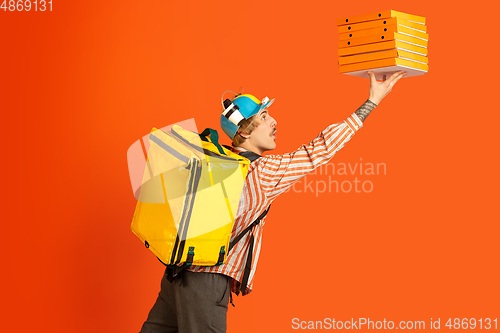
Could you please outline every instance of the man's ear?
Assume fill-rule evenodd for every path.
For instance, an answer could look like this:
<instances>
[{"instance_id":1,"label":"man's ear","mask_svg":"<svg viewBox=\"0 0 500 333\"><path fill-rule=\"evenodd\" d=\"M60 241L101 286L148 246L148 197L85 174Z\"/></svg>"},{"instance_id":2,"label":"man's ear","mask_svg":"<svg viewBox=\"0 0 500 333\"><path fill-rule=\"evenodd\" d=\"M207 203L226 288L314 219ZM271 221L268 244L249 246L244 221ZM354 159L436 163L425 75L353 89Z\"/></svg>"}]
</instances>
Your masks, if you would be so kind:
<instances>
[{"instance_id":1,"label":"man's ear","mask_svg":"<svg viewBox=\"0 0 500 333\"><path fill-rule=\"evenodd\" d=\"M246 139L248 139L250 136L250 134L249 134L238 132L237 135L239 135Z\"/></svg>"}]
</instances>

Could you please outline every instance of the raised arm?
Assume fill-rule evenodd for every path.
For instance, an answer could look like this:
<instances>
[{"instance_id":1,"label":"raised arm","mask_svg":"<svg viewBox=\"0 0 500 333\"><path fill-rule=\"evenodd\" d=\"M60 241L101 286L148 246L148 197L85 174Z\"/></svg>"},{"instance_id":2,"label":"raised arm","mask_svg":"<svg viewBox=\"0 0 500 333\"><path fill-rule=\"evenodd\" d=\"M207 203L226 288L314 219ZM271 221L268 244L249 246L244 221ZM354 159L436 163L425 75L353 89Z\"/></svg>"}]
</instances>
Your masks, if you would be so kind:
<instances>
[{"instance_id":1,"label":"raised arm","mask_svg":"<svg viewBox=\"0 0 500 333\"><path fill-rule=\"evenodd\" d=\"M328 162L352 137L363 125L361 121L354 112L346 119L339 123L330 125L308 144L303 144L295 151L281 155L268 155L264 156L255 162L255 169L250 172L257 172L256 178L260 180L260 185L263 191L266 195L270 199L284 192L297 181L318 167Z\"/></svg>"},{"instance_id":2,"label":"raised arm","mask_svg":"<svg viewBox=\"0 0 500 333\"><path fill-rule=\"evenodd\" d=\"M252 171L260 173L261 186L268 197L272 198L285 191L297 181L318 167L328 162L352 137L363 125L363 121L391 90L395 83L406 74L403 70L394 74L388 79L378 82L372 72L368 72L370 79L369 99L344 121L329 126L324 130L313 140L309 144L300 146L298 149L291 153L280 155L273 155L265 156L256 162L256 170Z\"/></svg>"},{"instance_id":3,"label":"raised arm","mask_svg":"<svg viewBox=\"0 0 500 333\"><path fill-rule=\"evenodd\" d=\"M407 74L406 72L402 71L397 72L391 75L387 80L384 74L384 79L381 83L377 81L373 72L369 71L367 72L370 77L370 84L369 99L362 105L355 112L359 119L364 122L365 119L390 91L397 81Z\"/></svg>"}]
</instances>

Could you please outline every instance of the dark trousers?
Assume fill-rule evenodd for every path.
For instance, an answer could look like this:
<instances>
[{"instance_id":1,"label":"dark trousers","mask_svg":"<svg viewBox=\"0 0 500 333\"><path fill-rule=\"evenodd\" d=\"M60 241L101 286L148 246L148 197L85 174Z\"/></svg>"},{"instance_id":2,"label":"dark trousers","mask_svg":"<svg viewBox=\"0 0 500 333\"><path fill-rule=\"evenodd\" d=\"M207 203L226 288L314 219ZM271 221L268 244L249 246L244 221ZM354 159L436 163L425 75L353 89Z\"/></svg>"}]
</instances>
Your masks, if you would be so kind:
<instances>
[{"instance_id":1,"label":"dark trousers","mask_svg":"<svg viewBox=\"0 0 500 333\"><path fill-rule=\"evenodd\" d=\"M231 279L225 275L214 273L196 273L185 270L172 283L167 279L166 270L161 281L161 289L157 299L141 329L141 333L167 333L174 332L187 333L226 332L226 319L231 288Z\"/></svg>"}]
</instances>

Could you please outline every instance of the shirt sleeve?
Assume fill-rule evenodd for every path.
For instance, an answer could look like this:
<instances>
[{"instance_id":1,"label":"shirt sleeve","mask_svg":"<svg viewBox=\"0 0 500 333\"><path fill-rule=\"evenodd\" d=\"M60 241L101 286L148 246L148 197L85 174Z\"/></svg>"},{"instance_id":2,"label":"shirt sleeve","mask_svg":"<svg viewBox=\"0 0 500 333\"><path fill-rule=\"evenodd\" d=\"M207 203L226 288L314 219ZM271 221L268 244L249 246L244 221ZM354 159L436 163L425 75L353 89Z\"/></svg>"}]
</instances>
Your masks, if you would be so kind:
<instances>
[{"instance_id":1,"label":"shirt sleeve","mask_svg":"<svg viewBox=\"0 0 500 333\"><path fill-rule=\"evenodd\" d=\"M363 126L362 122L354 112L348 118L341 122L329 126L307 145L304 144L295 151L281 155L270 155L264 156L258 160L255 166L261 188L267 197L271 199L284 192L289 188L297 181L320 166L327 163L352 137Z\"/></svg>"}]
</instances>

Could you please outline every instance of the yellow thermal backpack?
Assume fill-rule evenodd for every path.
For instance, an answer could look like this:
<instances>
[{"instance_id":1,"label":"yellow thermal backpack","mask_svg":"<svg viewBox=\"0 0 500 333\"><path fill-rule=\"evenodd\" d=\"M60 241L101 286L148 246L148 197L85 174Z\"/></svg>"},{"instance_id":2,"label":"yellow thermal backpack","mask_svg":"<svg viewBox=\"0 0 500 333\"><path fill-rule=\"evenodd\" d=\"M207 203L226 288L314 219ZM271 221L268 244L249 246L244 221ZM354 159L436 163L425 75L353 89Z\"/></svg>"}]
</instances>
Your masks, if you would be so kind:
<instances>
[{"instance_id":1,"label":"yellow thermal backpack","mask_svg":"<svg viewBox=\"0 0 500 333\"><path fill-rule=\"evenodd\" d=\"M153 129L147 138L149 145L144 157L146 160L141 185L136 195L137 202L131 225L132 232L157 256L160 261L169 267L186 267L190 265L211 266L223 264L226 260L232 230L242 191L250 162L247 158L234 153L219 144L217 131L207 128L200 135L176 125L166 130Z\"/></svg>"}]
</instances>

